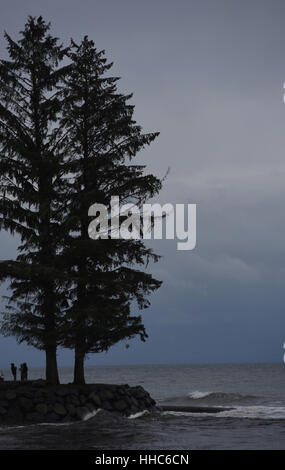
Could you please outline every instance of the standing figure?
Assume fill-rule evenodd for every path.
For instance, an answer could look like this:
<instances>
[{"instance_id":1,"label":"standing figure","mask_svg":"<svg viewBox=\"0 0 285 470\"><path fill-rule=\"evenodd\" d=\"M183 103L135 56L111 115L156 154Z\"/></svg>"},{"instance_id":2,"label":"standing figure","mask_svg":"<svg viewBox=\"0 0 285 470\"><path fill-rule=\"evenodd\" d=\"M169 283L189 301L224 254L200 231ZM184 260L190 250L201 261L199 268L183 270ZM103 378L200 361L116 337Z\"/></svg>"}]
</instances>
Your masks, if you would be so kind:
<instances>
[{"instance_id":1,"label":"standing figure","mask_svg":"<svg viewBox=\"0 0 285 470\"><path fill-rule=\"evenodd\" d=\"M26 363L24 363L22 364L23 368L23 380L26 381L27 381L28 377L28 368Z\"/></svg>"},{"instance_id":2,"label":"standing figure","mask_svg":"<svg viewBox=\"0 0 285 470\"><path fill-rule=\"evenodd\" d=\"M17 379L17 368L14 363L11 363L11 371L15 382Z\"/></svg>"},{"instance_id":3,"label":"standing figure","mask_svg":"<svg viewBox=\"0 0 285 470\"><path fill-rule=\"evenodd\" d=\"M20 371L21 381L24 381L24 364L23 362L20 366Z\"/></svg>"}]
</instances>

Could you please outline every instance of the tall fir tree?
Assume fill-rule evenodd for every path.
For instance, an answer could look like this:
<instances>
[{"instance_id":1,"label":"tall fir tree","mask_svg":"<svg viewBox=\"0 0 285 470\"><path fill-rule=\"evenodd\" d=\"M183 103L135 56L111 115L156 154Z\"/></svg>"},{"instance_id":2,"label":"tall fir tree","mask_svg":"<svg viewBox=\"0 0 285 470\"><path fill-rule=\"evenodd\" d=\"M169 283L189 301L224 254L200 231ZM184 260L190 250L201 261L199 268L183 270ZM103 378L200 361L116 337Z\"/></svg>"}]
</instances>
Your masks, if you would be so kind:
<instances>
[{"instance_id":1,"label":"tall fir tree","mask_svg":"<svg viewBox=\"0 0 285 470\"><path fill-rule=\"evenodd\" d=\"M59 326L67 304L63 294L64 280L60 271L56 267L56 257L61 244L63 227L61 223L62 213L61 208L64 196L64 178L62 178L62 153L64 137L59 126L55 126L61 107L59 96L59 85L68 68L60 64L67 52L49 32L50 27L41 17L37 18L29 17L19 41L14 41L6 32L5 36L8 46L9 60L0 60L0 194L0 228L19 235L21 239L17 259L0 263L0 279L11 278L10 287L11 291L2 329L5 335L14 334L20 342L24 341L46 352L46 380L51 383L58 383L58 376L56 349L59 342Z\"/></svg>"},{"instance_id":2,"label":"tall fir tree","mask_svg":"<svg viewBox=\"0 0 285 470\"><path fill-rule=\"evenodd\" d=\"M162 284L143 269L150 259L157 261L159 257L140 240L107 239L91 240L87 231L91 220L88 214L89 207L95 202L109 205L111 196L119 196L121 201L135 203L140 206L148 199L157 194L161 187L161 180L150 174L145 174L145 167L141 165L134 165L131 161L139 151L150 144L157 137L158 133L143 134L141 127L137 125L133 118L134 106L128 103L132 95L124 95L118 92L117 85L118 78L106 75L112 64L107 62L104 51L97 51L93 42L86 37L79 46L73 42L69 56L71 60L71 66L66 77L62 93L63 110L61 125L68 134L68 157L66 161L66 169L72 175L70 182L69 216L73 223L63 255L64 265L72 279L76 279L71 288L71 307L65 318L65 330L63 346L75 349L74 383L84 383L84 359L88 353L104 351L120 340L138 335L144 341L147 335L140 315L132 314L135 300L140 310L149 306L148 295Z\"/></svg>"}]
</instances>

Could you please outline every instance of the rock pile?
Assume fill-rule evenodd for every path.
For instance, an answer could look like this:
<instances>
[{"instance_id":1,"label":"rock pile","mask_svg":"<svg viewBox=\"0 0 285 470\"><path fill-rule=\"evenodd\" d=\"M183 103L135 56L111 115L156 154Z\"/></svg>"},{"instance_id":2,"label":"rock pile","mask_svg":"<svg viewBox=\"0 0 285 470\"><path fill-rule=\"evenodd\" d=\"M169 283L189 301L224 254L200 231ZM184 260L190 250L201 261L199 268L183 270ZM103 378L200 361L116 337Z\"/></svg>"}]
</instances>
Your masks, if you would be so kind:
<instances>
[{"instance_id":1,"label":"rock pile","mask_svg":"<svg viewBox=\"0 0 285 470\"><path fill-rule=\"evenodd\" d=\"M156 410L156 404L147 391L140 386L132 387L126 384L122 385L100 384L91 384L81 385L65 384L54 386L49 386L42 380L38 381L22 383L12 382L6 382L0 383L0 424L7 424L65 422L87 419L99 409L104 409L112 412L116 412L128 416L144 410Z\"/></svg>"}]
</instances>

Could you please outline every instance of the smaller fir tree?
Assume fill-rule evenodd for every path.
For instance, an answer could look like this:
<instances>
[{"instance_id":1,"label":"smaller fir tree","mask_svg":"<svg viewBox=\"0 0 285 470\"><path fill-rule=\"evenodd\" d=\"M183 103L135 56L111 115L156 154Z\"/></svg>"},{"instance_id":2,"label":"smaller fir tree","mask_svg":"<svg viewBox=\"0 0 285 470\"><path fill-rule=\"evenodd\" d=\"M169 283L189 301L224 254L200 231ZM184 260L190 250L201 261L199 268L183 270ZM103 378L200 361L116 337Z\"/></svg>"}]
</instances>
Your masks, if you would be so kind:
<instances>
[{"instance_id":1,"label":"smaller fir tree","mask_svg":"<svg viewBox=\"0 0 285 470\"><path fill-rule=\"evenodd\" d=\"M91 240L88 233L90 218L88 214L89 207L95 202L109 205L111 196L118 195L122 202L133 202L140 206L147 200L157 194L161 187L161 181L153 175L144 173L144 166L135 165L130 162L141 149L149 145L157 137L158 133L143 134L141 127L137 125L133 118L134 106L128 103L132 95L124 95L118 92L117 85L118 78L106 75L112 64L107 62L103 51L97 51L93 42L86 37L79 46L73 42L70 54L71 65L62 90L63 111L61 125L66 131L69 141L65 170L71 172L70 187L70 196L68 209L71 228L62 257L64 268L73 280L69 288L71 304L70 310L65 317L65 332L62 345L75 349L74 383L84 383L84 359L88 353L104 351L120 340L138 335L143 341L147 336L141 316L132 314L135 300L140 310L149 306L148 295L160 287L161 283L142 269L151 260L157 261L159 257L146 247L142 240Z\"/></svg>"}]
</instances>

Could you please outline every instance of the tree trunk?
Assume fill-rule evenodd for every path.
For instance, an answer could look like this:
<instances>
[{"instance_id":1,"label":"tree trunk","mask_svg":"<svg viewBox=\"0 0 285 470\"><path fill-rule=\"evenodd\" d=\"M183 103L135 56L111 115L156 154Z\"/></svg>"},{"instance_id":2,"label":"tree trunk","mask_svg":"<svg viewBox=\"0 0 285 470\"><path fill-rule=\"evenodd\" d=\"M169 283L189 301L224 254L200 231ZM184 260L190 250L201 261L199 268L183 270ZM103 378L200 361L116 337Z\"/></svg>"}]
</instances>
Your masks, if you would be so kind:
<instances>
[{"instance_id":1,"label":"tree trunk","mask_svg":"<svg viewBox=\"0 0 285 470\"><path fill-rule=\"evenodd\" d=\"M55 385L59 384L59 379L57 363L56 347L47 347L46 350L46 379L47 383Z\"/></svg>"},{"instance_id":2,"label":"tree trunk","mask_svg":"<svg viewBox=\"0 0 285 470\"><path fill-rule=\"evenodd\" d=\"M75 355L74 374L74 379L73 383L76 384L85 384L84 367L84 365L85 353L81 351L77 346L75 349Z\"/></svg>"}]
</instances>

